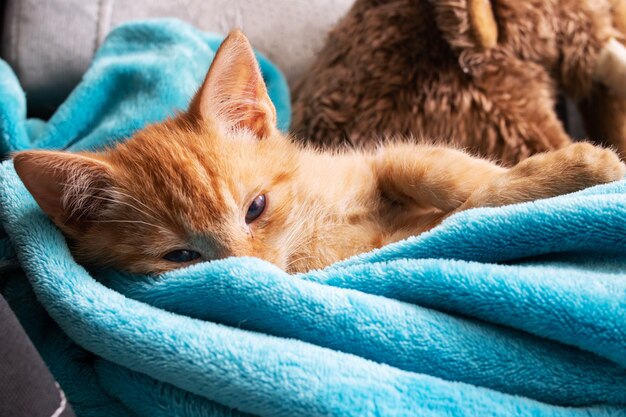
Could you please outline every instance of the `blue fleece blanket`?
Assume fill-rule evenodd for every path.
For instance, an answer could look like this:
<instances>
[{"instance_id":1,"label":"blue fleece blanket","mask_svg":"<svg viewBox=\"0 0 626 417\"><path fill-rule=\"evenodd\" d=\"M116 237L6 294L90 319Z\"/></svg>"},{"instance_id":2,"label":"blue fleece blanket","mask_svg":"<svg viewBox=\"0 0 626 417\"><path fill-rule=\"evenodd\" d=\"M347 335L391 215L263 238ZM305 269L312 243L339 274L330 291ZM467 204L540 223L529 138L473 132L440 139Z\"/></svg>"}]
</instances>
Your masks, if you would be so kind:
<instances>
[{"instance_id":1,"label":"blue fleece blanket","mask_svg":"<svg viewBox=\"0 0 626 417\"><path fill-rule=\"evenodd\" d=\"M0 287L80 416L348 416L626 416L626 181L552 199L495 209L477 209L458 214L430 232L320 270L293 276L255 258L234 258L196 265L155 278L128 276L111 270L95 278L73 260L62 235L39 209L17 177L9 161L0 166L1 264L5 267ZM29 148L95 149L129 136L135 129L184 108L206 70L219 40L173 20L129 24L111 33L82 82L48 122L25 120L25 97L7 65L0 65L0 149L5 152ZM285 81L273 65L260 56L261 65L283 129L289 125L289 102Z\"/></svg>"}]
</instances>

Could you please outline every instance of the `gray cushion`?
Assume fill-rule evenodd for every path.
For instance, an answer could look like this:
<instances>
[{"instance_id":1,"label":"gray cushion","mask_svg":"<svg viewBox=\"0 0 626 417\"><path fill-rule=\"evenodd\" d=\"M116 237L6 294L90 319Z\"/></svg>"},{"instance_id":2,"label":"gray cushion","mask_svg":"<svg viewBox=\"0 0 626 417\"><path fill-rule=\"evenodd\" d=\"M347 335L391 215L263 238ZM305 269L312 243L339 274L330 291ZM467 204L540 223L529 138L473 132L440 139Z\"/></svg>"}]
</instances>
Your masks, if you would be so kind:
<instances>
[{"instance_id":1,"label":"gray cushion","mask_svg":"<svg viewBox=\"0 0 626 417\"><path fill-rule=\"evenodd\" d=\"M265 54L284 71L289 81L293 81L305 70L322 44L329 29L347 10L354 0L313 0L309 1L279 0L149 0L118 1L109 0L7 0L0 54L14 69L29 97L29 103L45 113L55 108L78 82L89 64L96 50L111 29L128 20L162 17L175 17L191 23L205 31L224 33L236 27L243 29L255 47Z\"/></svg>"}]
</instances>

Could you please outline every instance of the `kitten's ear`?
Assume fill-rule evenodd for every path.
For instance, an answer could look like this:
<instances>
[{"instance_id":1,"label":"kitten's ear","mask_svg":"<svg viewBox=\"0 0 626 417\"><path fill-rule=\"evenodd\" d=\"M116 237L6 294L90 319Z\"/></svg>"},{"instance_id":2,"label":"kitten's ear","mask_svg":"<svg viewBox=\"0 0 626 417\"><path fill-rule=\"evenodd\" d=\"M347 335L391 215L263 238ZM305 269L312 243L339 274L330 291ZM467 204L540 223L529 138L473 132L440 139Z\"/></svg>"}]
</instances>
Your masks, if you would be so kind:
<instances>
[{"instance_id":1,"label":"kitten's ear","mask_svg":"<svg viewBox=\"0 0 626 417\"><path fill-rule=\"evenodd\" d=\"M18 175L43 211L59 226L76 226L80 223L95 218L100 210L105 206L110 198L107 195L113 184L111 167L107 163L91 157L71 153L48 151L27 151L14 154L14 166Z\"/></svg>"},{"instance_id":2,"label":"kitten's ear","mask_svg":"<svg viewBox=\"0 0 626 417\"><path fill-rule=\"evenodd\" d=\"M275 129L276 121L276 111L267 93L266 87L252 48L244 34L237 30L230 33L220 46L216 54L202 86L192 101L188 113L194 119L206 120L210 118L215 118L232 128L240 127L249 129L260 139L266 137Z\"/></svg>"}]
</instances>

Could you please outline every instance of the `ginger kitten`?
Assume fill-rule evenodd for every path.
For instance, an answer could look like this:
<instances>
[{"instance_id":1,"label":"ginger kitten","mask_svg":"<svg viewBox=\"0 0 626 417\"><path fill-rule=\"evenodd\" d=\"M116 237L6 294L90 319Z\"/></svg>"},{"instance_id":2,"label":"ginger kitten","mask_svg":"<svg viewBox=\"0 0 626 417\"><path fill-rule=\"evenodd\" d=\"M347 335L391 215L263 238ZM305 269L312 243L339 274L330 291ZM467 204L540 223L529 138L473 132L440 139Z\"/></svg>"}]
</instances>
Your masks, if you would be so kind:
<instances>
[{"instance_id":1,"label":"ginger kitten","mask_svg":"<svg viewBox=\"0 0 626 417\"><path fill-rule=\"evenodd\" d=\"M265 259L292 273L323 267L331 263L425 231L453 213L473 207L505 205L568 193L593 185L622 179L626 169L613 152L586 144L575 144L555 152L536 155L509 169L450 148L402 143L390 144L371 152L325 153L299 147L277 130L275 113L249 43L240 31L231 33L220 48L200 90L193 99L187 112L167 121L146 127L126 142L100 152L25 151L14 155L14 168L41 208L66 235L77 260L88 265L109 266L135 273L156 274L198 262L234 256L252 256Z\"/></svg>"}]
</instances>

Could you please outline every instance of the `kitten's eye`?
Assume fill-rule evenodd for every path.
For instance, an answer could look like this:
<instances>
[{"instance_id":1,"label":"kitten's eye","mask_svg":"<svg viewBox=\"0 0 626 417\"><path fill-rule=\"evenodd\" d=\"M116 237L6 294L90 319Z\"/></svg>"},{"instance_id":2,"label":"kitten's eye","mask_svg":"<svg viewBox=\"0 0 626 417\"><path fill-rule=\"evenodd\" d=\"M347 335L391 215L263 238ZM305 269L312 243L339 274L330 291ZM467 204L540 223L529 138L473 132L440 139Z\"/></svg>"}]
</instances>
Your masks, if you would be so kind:
<instances>
[{"instance_id":1,"label":"kitten's eye","mask_svg":"<svg viewBox=\"0 0 626 417\"><path fill-rule=\"evenodd\" d=\"M252 222L258 218L263 212L266 206L266 199L265 195L258 195L253 201L250 205L246 214L245 219L246 223L248 224Z\"/></svg>"},{"instance_id":2,"label":"kitten's eye","mask_svg":"<svg viewBox=\"0 0 626 417\"><path fill-rule=\"evenodd\" d=\"M168 261L179 263L189 262L197 259L201 256L198 252L189 250L176 250L168 253L162 258Z\"/></svg>"}]
</instances>

